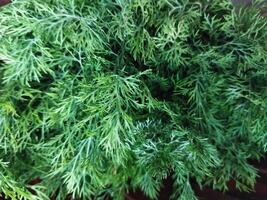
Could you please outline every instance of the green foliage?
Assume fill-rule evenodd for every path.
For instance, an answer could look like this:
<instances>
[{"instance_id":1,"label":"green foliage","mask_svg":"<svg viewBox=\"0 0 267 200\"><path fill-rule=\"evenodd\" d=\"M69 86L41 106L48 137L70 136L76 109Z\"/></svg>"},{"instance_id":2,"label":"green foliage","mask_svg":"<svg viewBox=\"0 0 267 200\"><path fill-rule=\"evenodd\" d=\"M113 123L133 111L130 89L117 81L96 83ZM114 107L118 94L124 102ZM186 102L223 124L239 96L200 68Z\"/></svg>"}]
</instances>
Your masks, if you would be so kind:
<instances>
[{"instance_id":1,"label":"green foliage","mask_svg":"<svg viewBox=\"0 0 267 200\"><path fill-rule=\"evenodd\" d=\"M235 180L237 189L248 191L252 190L257 176L257 171L249 163L249 159L259 159L267 150L267 20L259 14L257 9L240 9L237 13L229 0L156 0L14 0L12 4L0 9L0 157L0 190L4 195L13 199L47 199L51 194L62 200L69 195L78 199L104 199L109 196L115 199L123 199L126 192L139 188L152 199L156 199L163 180L171 176L174 181L173 199L188 200L197 199L190 184L192 177L201 186L208 185L221 190L227 190L227 181ZM38 177L42 180L39 184L30 187L29 182Z\"/></svg>"}]
</instances>

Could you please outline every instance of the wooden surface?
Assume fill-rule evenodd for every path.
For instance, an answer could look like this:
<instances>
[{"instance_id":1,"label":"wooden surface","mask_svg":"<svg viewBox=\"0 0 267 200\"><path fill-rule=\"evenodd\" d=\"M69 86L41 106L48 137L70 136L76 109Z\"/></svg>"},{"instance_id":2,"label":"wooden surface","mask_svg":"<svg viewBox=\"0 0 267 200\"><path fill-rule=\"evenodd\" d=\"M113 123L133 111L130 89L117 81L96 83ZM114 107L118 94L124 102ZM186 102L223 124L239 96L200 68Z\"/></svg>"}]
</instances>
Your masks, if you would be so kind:
<instances>
[{"instance_id":1,"label":"wooden surface","mask_svg":"<svg viewBox=\"0 0 267 200\"><path fill-rule=\"evenodd\" d=\"M253 5L253 0L231 0L233 4L237 9L237 10L242 7L248 7ZM257 6L255 7L258 8L263 16L267 16L267 0L262 0L261 3L259 3L253 6Z\"/></svg>"},{"instance_id":2,"label":"wooden surface","mask_svg":"<svg viewBox=\"0 0 267 200\"><path fill-rule=\"evenodd\" d=\"M0 7L8 4L12 1L10 0L0 0Z\"/></svg>"},{"instance_id":3,"label":"wooden surface","mask_svg":"<svg viewBox=\"0 0 267 200\"><path fill-rule=\"evenodd\" d=\"M229 191L225 193L206 187L202 189L196 184L194 180L191 181L191 183L195 192L196 196L198 196L199 200L267 200L267 159L263 159L259 162L255 161L250 162L254 167L258 169L259 175L259 179L258 177L257 182L255 185L254 191L249 193L241 192L235 188L235 184L234 181L230 181L228 184ZM172 193L172 186L173 182L170 177L164 181L164 182L160 191L159 200L169 200ZM136 191L130 193L126 195L126 200L150 200L140 191Z\"/></svg>"}]
</instances>

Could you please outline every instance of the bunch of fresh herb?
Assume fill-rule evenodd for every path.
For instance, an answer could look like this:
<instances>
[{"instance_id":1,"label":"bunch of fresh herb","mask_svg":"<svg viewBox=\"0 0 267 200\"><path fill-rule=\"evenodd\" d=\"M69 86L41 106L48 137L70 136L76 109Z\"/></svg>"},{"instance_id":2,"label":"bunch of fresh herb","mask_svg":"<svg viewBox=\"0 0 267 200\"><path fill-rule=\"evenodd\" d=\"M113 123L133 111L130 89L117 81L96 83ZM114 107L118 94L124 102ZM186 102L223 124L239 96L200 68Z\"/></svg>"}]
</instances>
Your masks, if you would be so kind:
<instances>
[{"instance_id":1,"label":"bunch of fresh herb","mask_svg":"<svg viewBox=\"0 0 267 200\"><path fill-rule=\"evenodd\" d=\"M173 199L190 200L196 199L189 181L192 177L201 186L208 185L221 190L227 190L227 181L234 180L238 189L248 191L252 189L258 172L248 161L262 157L267 149L267 20L255 9L235 11L230 1L226 0L36 0L14 0L12 4L0 9L0 157L0 190L5 196L15 200L20 199L45 199L52 195L62 200L69 194L74 198L89 199L104 199L108 197L123 199L125 192L139 188L152 199L156 199L163 180L168 176L172 176L174 183ZM27 183L38 177L42 180L39 184L32 186Z\"/></svg>"}]
</instances>

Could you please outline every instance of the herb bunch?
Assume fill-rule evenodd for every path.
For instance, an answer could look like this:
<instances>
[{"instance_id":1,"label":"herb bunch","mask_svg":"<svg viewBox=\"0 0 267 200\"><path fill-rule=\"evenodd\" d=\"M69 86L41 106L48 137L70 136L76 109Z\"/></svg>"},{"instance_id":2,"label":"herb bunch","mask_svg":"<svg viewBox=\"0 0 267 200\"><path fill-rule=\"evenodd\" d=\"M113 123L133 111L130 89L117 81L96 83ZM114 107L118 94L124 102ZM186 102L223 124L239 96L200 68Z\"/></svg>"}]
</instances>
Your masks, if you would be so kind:
<instances>
[{"instance_id":1,"label":"herb bunch","mask_svg":"<svg viewBox=\"0 0 267 200\"><path fill-rule=\"evenodd\" d=\"M69 194L75 199L105 199L109 197L116 199L123 199L126 192L140 188L150 199L156 199L164 179L171 175L174 182L172 199L189 200L197 199L190 184L192 178L201 186L207 185L225 192L228 180L234 180L238 189L245 191L252 191L258 172L248 161L261 158L267 150L267 19L262 17L256 8L235 10L229 0L113 0L14 0L12 4L0 9L0 157L0 191L7 197L14 199L46 199L52 195L59 200L64 200ZM41 183L32 186L28 183L37 177L41 178Z\"/></svg>"}]
</instances>

